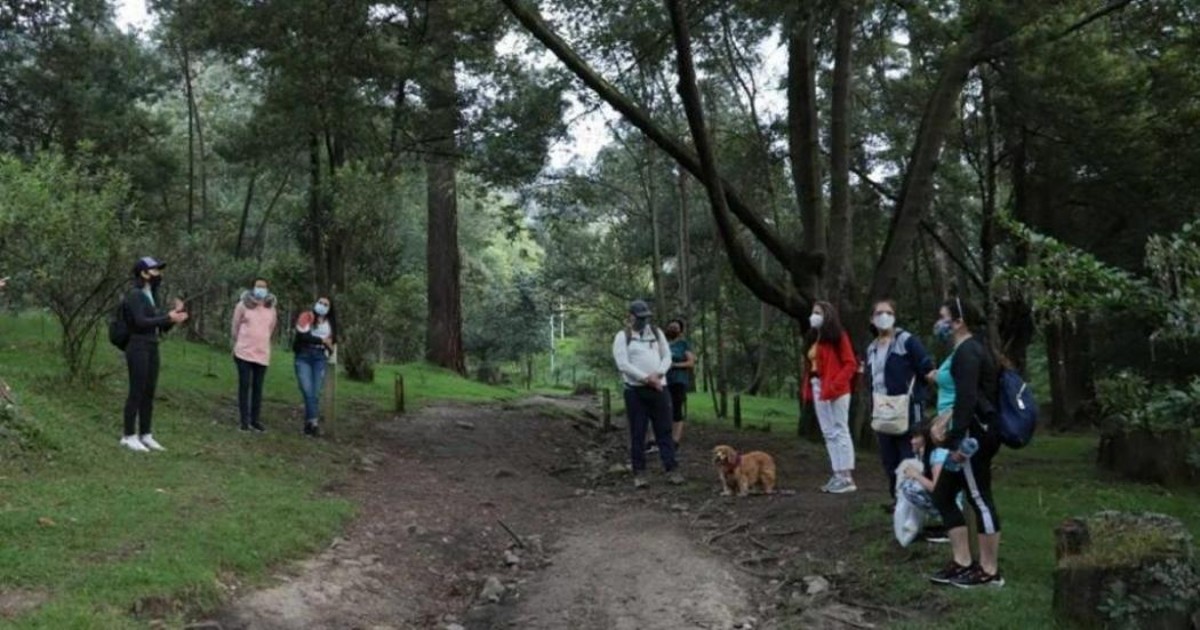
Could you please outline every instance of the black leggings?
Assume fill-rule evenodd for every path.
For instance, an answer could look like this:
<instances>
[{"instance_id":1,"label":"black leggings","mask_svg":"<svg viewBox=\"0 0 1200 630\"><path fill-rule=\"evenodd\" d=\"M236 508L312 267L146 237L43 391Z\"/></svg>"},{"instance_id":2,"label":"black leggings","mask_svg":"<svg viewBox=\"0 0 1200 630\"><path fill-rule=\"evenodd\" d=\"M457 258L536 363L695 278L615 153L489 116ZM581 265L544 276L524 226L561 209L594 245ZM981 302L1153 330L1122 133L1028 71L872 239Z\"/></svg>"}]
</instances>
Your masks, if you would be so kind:
<instances>
[{"instance_id":1,"label":"black leggings","mask_svg":"<svg viewBox=\"0 0 1200 630\"><path fill-rule=\"evenodd\" d=\"M154 399L158 378L160 361L158 342L136 338L131 339L125 351L129 377L129 390L124 412L124 436L131 436L137 434L145 435L151 433Z\"/></svg>"},{"instance_id":2,"label":"black leggings","mask_svg":"<svg viewBox=\"0 0 1200 630\"><path fill-rule=\"evenodd\" d=\"M978 450L956 473L943 468L932 494L933 501L946 528L951 529L966 526L966 520L956 501L959 491L964 492L975 513L979 534L995 534L1000 532L1000 522L992 495L992 460L1000 448L999 438L995 430L975 436L980 445Z\"/></svg>"}]
</instances>

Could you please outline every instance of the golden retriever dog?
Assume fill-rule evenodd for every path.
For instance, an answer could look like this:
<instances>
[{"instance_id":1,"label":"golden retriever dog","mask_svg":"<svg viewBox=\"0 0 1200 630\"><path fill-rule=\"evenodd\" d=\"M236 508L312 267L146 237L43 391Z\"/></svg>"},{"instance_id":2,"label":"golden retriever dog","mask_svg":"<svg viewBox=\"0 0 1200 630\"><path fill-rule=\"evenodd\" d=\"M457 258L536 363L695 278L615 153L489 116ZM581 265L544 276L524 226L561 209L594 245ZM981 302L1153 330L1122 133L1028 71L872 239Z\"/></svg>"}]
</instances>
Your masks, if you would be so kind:
<instances>
[{"instance_id":1,"label":"golden retriever dog","mask_svg":"<svg viewBox=\"0 0 1200 630\"><path fill-rule=\"evenodd\" d=\"M736 487L739 496L746 496L753 485L761 485L764 494L773 494L776 480L776 467L772 456L762 451L757 451L741 454L729 445L718 445L713 450L713 460L718 468L723 496L729 496Z\"/></svg>"}]
</instances>

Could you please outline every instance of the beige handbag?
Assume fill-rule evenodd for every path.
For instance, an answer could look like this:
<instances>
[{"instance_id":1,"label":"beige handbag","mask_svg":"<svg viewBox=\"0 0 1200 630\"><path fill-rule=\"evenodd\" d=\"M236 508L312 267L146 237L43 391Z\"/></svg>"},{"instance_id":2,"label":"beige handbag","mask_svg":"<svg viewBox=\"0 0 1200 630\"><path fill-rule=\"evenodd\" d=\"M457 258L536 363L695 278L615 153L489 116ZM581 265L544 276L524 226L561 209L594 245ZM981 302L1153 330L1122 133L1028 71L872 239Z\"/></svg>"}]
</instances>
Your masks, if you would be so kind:
<instances>
[{"instance_id":1,"label":"beige handbag","mask_svg":"<svg viewBox=\"0 0 1200 630\"><path fill-rule=\"evenodd\" d=\"M878 393L873 393L873 403L871 427L874 431L887 435L897 436L906 434L909 430L911 423L910 415L911 411L910 400L916 377L913 377L907 393L898 395L890 395Z\"/></svg>"}]
</instances>

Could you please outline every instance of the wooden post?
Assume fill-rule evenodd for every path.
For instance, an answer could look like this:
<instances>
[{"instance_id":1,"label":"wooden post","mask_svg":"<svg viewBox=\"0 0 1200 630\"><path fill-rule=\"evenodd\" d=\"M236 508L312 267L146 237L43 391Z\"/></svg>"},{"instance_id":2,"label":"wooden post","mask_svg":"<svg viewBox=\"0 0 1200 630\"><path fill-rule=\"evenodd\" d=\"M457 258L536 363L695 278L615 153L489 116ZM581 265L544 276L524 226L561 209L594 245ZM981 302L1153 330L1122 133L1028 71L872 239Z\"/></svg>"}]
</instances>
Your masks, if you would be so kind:
<instances>
[{"instance_id":1,"label":"wooden post","mask_svg":"<svg viewBox=\"0 0 1200 630\"><path fill-rule=\"evenodd\" d=\"M602 391L602 427L604 431L608 431L611 427L611 392L609 388L604 388Z\"/></svg>"},{"instance_id":2,"label":"wooden post","mask_svg":"<svg viewBox=\"0 0 1200 630\"><path fill-rule=\"evenodd\" d=\"M734 428L740 429L742 425L741 400L740 394L735 394L733 398L733 412Z\"/></svg>"},{"instance_id":3,"label":"wooden post","mask_svg":"<svg viewBox=\"0 0 1200 630\"><path fill-rule=\"evenodd\" d=\"M400 414L405 413L405 406L406 400L404 378L402 374L397 373L395 377L394 387L395 405L395 411Z\"/></svg>"}]
</instances>

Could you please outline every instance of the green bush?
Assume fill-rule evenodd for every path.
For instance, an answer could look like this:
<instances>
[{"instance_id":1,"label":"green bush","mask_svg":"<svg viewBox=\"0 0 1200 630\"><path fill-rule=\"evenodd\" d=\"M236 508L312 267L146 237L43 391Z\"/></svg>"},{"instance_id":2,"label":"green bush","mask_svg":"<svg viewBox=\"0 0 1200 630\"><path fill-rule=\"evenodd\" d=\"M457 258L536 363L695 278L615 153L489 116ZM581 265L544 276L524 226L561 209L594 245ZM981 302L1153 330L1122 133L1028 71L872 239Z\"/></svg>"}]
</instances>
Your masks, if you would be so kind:
<instances>
[{"instance_id":1,"label":"green bush","mask_svg":"<svg viewBox=\"0 0 1200 630\"><path fill-rule=\"evenodd\" d=\"M1123 371L1096 382L1096 396L1102 412L1102 430L1106 433L1137 430L1157 432L1188 430L1200 424L1200 377L1195 377L1187 386L1179 387L1152 384L1146 378L1128 371Z\"/></svg>"}]
</instances>

